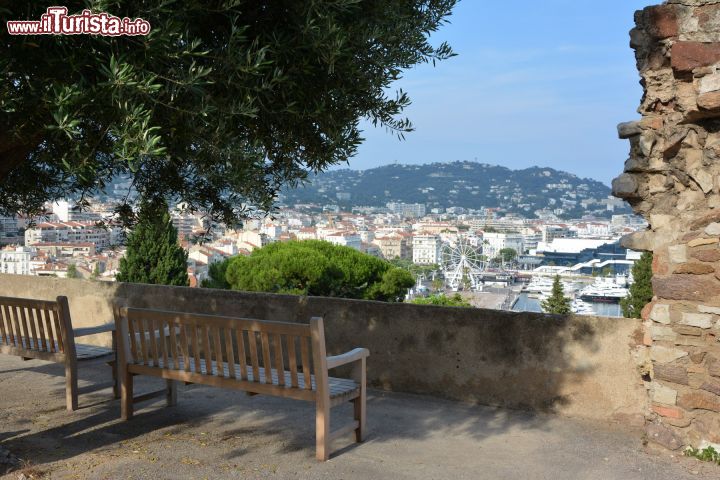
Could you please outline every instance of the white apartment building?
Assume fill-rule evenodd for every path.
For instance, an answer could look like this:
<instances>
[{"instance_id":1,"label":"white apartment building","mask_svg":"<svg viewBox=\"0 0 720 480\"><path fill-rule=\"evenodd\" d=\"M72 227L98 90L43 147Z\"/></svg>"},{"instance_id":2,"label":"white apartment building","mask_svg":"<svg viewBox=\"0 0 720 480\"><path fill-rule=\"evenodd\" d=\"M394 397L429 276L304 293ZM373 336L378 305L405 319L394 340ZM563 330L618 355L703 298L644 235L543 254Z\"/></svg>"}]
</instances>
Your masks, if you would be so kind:
<instances>
[{"instance_id":1,"label":"white apartment building","mask_svg":"<svg viewBox=\"0 0 720 480\"><path fill-rule=\"evenodd\" d=\"M396 203L392 202L385 205L391 213L395 214L400 215L405 218L417 218L422 217L426 215L426 206L423 204L416 204Z\"/></svg>"},{"instance_id":2,"label":"white apartment building","mask_svg":"<svg viewBox=\"0 0 720 480\"><path fill-rule=\"evenodd\" d=\"M36 255L36 251L34 248L24 247L15 247L17 248L0 250L0 273L27 275L31 275L31 264L33 259Z\"/></svg>"},{"instance_id":3,"label":"white apartment building","mask_svg":"<svg viewBox=\"0 0 720 480\"><path fill-rule=\"evenodd\" d=\"M100 227L93 223L79 222L43 222L25 231L25 246L30 246L41 243L90 243L94 244L97 250L109 247L112 243L112 240L115 236L113 230Z\"/></svg>"},{"instance_id":4,"label":"white apartment building","mask_svg":"<svg viewBox=\"0 0 720 480\"><path fill-rule=\"evenodd\" d=\"M357 233L351 232L338 232L336 233L328 234L324 236L323 240L327 241L335 245L340 245L350 247L357 250L362 251L362 242L361 237Z\"/></svg>"},{"instance_id":5,"label":"white apartment building","mask_svg":"<svg viewBox=\"0 0 720 480\"><path fill-rule=\"evenodd\" d=\"M438 235L415 235L412 242L413 250L412 256L414 264L438 264L441 259L441 241Z\"/></svg>"},{"instance_id":6,"label":"white apartment building","mask_svg":"<svg viewBox=\"0 0 720 480\"><path fill-rule=\"evenodd\" d=\"M483 253L488 259L492 259L498 256L499 252L503 249L510 248L516 251L518 255L522 254L524 250L523 236L521 234L509 233L484 233L483 238Z\"/></svg>"}]
</instances>

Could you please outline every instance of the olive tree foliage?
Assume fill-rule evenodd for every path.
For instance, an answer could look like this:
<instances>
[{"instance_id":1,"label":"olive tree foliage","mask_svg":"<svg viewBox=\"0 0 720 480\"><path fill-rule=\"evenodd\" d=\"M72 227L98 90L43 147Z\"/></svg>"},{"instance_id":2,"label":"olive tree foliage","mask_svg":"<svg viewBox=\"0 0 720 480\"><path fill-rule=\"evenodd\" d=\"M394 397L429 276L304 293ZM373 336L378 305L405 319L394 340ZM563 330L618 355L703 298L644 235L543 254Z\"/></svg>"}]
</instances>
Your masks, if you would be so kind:
<instances>
[{"instance_id":1,"label":"olive tree foliage","mask_svg":"<svg viewBox=\"0 0 720 480\"><path fill-rule=\"evenodd\" d=\"M405 92L389 89L406 68L454 56L447 43L431 44L428 37L444 23L457 0L132 0L69 0L63 3L72 15L86 9L150 21L152 31L146 37L71 35L10 36L6 33L0 38L0 214L38 214L46 201L66 197L79 198L81 205L119 175L129 175L139 196L186 202L190 209L207 211L213 219L232 225L249 213L247 206L271 212L275 196L284 185L295 185L310 174L350 159L362 141L359 123L363 118L400 136L412 130L412 123L401 115L411 101ZM49 4L32 0L0 0L0 15L3 19L38 20ZM119 212L132 218L129 198Z\"/></svg>"}]
</instances>

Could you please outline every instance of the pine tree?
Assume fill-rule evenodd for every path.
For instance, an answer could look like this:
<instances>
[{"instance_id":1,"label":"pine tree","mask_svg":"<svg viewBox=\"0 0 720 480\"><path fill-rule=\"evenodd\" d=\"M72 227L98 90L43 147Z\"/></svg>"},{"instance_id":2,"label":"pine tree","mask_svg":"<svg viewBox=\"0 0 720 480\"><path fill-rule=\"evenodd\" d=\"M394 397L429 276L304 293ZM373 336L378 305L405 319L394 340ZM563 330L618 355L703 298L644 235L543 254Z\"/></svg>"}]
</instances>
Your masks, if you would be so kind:
<instances>
[{"instance_id":1,"label":"pine tree","mask_svg":"<svg viewBox=\"0 0 720 480\"><path fill-rule=\"evenodd\" d=\"M564 289L560 280L560 276L556 274L554 281L550 297L546 300L542 302L542 308L544 312L552 314L567 314L571 313L570 303L570 299L564 295Z\"/></svg>"},{"instance_id":2,"label":"pine tree","mask_svg":"<svg viewBox=\"0 0 720 480\"><path fill-rule=\"evenodd\" d=\"M127 252L125 257L121 259L117 280L123 282L186 286L190 284L187 273L187 253L178 243L177 231L171 222L167 206L164 202L149 203L145 202L141 207L137 223L127 240Z\"/></svg>"},{"instance_id":3,"label":"pine tree","mask_svg":"<svg viewBox=\"0 0 720 480\"><path fill-rule=\"evenodd\" d=\"M633 266L632 271L634 283L630 286L628 296L621 300L621 307L624 316L628 318L640 318L640 314L642 310L652 299L653 294L651 281L652 277L652 253L646 251L637 262Z\"/></svg>"}]
</instances>

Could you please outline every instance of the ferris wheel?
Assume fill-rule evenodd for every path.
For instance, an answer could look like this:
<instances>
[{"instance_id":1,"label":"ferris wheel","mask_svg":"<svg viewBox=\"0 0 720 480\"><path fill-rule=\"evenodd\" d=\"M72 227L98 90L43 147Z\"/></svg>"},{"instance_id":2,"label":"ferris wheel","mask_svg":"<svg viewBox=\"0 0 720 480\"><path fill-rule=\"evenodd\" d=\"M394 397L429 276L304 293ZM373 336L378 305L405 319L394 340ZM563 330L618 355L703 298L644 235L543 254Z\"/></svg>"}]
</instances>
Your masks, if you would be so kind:
<instances>
[{"instance_id":1,"label":"ferris wheel","mask_svg":"<svg viewBox=\"0 0 720 480\"><path fill-rule=\"evenodd\" d=\"M447 286L456 291L462 286L469 287L475 290L479 290L482 284L481 275L485 268L485 263L479 249L471 244L467 238L460 236L454 245L448 244L444 245L442 253L442 267Z\"/></svg>"}]
</instances>

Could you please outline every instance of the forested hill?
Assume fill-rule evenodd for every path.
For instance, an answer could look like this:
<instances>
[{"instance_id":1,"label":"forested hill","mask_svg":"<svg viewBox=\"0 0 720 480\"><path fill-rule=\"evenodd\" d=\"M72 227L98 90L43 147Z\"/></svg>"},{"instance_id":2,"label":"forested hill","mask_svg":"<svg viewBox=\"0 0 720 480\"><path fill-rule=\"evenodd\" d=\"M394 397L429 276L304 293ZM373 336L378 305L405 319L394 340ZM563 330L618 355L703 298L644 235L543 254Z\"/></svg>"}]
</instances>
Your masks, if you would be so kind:
<instances>
[{"instance_id":1,"label":"forested hill","mask_svg":"<svg viewBox=\"0 0 720 480\"><path fill-rule=\"evenodd\" d=\"M326 172L311 177L307 185L283 192L282 201L287 204L310 203L325 205L338 205L344 208L355 206L385 206L388 202L425 203L428 209L458 207L474 209L486 208L498 208L532 218L537 210L547 209L554 210L563 218L577 218L589 213L599 216L608 216L613 213L629 213L629 208L624 205L612 212L607 209L608 198L611 194L610 188L600 182L550 168L533 167L521 170L512 170L504 167L478 163L457 161L450 163L437 163L422 165L390 165L362 171L346 169Z\"/></svg>"}]
</instances>

